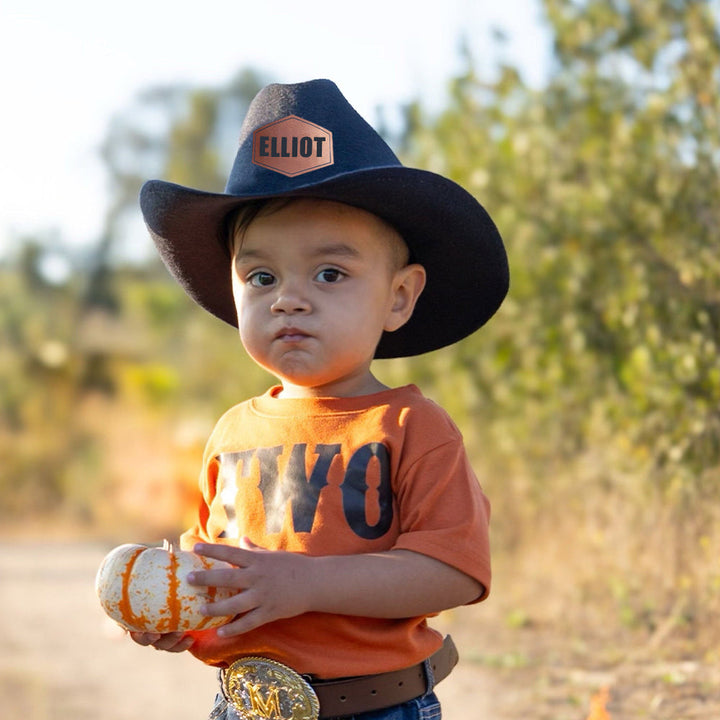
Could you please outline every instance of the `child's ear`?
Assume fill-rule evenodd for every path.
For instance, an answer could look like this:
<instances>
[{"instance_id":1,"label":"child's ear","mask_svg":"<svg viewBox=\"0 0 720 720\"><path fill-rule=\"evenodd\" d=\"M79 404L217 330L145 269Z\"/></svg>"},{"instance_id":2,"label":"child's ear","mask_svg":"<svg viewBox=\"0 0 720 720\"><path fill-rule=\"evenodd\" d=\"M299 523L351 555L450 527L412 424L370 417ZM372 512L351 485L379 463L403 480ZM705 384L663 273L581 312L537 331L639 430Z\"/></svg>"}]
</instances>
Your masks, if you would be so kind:
<instances>
[{"instance_id":1,"label":"child's ear","mask_svg":"<svg viewBox=\"0 0 720 720\"><path fill-rule=\"evenodd\" d=\"M394 292L393 301L383 329L390 332L398 329L407 322L411 316L418 298L424 288L426 280L426 273L424 267L418 264L410 264L395 272L393 283Z\"/></svg>"}]
</instances>

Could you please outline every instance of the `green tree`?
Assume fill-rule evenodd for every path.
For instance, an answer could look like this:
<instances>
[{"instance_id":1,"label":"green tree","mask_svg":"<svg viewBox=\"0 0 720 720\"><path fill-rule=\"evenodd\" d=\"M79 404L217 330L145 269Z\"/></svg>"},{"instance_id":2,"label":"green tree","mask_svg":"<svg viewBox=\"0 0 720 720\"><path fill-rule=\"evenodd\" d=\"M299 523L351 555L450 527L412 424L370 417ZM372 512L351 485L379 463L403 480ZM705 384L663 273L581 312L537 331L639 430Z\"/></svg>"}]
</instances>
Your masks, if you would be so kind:
<instances>
[{"instance_id":1,"label":"green tree","mask_svg":"<svg viewBox=\"0 0 720 720\"><path fill-rule=\"evenodd\" d=\"M720 501L720 209L720 40L717 15L710 4L699 0L545 0L544 8L555 51L549 78L539 91L525 84L517 68L504 64L491 82L475 73L470 43L466 72L452 82L449 106L436 117L427 117L419 103L408 111L407 162L446 174L470 189L495 219L508 247L511 270L510 296L490 325L458 345L407 365L458 418L496 506L496 548L527 555L542 543L553 543L550 553L565 552L564 562L576 562L570 593L620 604L619 620L641 618L649 626L672 606L693 629L716 621ZM569 579L549 563L538 564L540 587L561 587Z\"/></svg>"},{"instance_id":2,"label":"green tree","mask_svg":"<svg viewBox=\"0 0 720 720\"><path fill-rule=\"evenodd\" d=\"M527 87L514 67L502 67L495 83L483 82L471 69L455 81L450 108L426 125L415 118L410 146L414 162L447 173L472 190L496 219L510 249L512 290L499 319L461 347L453 359L459 369L472 375L474 385L484 389L483 414L491 413L502 426L515 417L508 448L541 442L546 456L578 452L603 430L648 464L653 480L700 491L706 472L720 460L720 370L717 344L720 331L720 241L717 234L720 213L717 198L720 151L720 44L716 18L706 2L579 2L548 0L545 5L555 47L555 63L547 86L537 92Z\"/></svg>"}]
</instances>

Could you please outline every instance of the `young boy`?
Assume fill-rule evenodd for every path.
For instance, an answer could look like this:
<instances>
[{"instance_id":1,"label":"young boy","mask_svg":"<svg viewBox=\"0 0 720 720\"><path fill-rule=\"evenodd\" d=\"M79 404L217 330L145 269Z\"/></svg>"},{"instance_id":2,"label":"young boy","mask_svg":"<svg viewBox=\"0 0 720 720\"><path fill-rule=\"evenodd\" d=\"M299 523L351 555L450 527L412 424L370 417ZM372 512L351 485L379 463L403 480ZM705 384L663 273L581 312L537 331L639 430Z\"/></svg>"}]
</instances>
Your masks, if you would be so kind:
<instances>
[{"instance_id":1,"label":"young boy","mask_svg":"<svg viewBox=\"0 0 720 720\"><path fill-rule=\"evenodd\" d=\"M495 313L507 292L508 272L502 240L484 209L458 185L438 175L404 167L374 130L358 115L331 81L318 80L296 85L271 85L254 99L242 128L239 150L224 194L207 193L159 181L147 182L140 195L144 218L168 268L196 302L238 329L248 355L281 382L263 395L239 404L221 418L206 446L201 477L203 498L196 525L182 536L182 547L231 563L233 569L196 572L190 582L238 590L231 598L206 605L206 614L233 617L222 628L184 635L133 633L135 642L174 652L189 650L201 660L221 668L222 691L211 716L228 718L424 717L440 715L433 685L449 673L457 659L453 644L428 626L427 618L443 610L485 599L490 585L488 530L489 505L468 463L460 433L444 411L411 386L389 389L371 373L372 359L414 355L448 345L475 331Z\"/></svg>"}]
</instances>

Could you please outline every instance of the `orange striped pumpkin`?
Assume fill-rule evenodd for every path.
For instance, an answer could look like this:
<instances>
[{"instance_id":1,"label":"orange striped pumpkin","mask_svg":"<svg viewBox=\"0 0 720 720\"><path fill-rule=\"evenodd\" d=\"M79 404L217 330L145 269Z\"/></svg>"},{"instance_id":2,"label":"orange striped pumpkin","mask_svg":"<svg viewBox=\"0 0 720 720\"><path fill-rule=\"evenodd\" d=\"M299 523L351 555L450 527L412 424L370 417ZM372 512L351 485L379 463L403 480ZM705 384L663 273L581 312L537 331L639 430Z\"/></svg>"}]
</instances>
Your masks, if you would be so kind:
<instances>
[{"instance_id":1,"label":"orange striped pumpkin","mask_svg":"<svg viewBox=\"0 0 720 720\"><path fill-rule=\"evenodd\" d=\"M205 603L230 597L235 592L231 589L195 586L189 584L186 578L191 571L231 567L229 564L185 551L175 549L166 541L163 547L154 547L138 544L125 544L115 548L103 559L96 577L96 593L105 612L127 630L162 633L199 630L219 626L229 621L229 617L209 617L201 614L199 608Z\"/></svg>"}]
</instances>

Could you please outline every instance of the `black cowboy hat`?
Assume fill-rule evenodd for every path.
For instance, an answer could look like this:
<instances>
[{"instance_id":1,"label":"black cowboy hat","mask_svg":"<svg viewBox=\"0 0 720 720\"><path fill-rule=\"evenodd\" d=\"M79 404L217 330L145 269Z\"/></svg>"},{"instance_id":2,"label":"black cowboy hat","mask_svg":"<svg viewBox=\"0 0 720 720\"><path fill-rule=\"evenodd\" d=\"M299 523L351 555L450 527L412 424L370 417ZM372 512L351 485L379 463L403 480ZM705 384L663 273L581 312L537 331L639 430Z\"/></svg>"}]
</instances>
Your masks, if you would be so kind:
<instances>
[{"instance_id":1,"label":"black cowboy hat","mask_svg":"<svg viewBox=\"0 0 720 720\"><path fill-rule=\"evenodd\" d=\"M257 199L310 197L341 202L373 213L395 227L409 246L411 261L424 265L428 280L410 320L397 331L383 333L375 357L380 358L412 356L449 345L474 332L496 312L508 291L509 277L506 254L499 232L483 207L459 185L438 174L403 166L382 138L349 104L334 83L326 79L288 85L274 84L263 89L252 101L241 130L239 147L224 194L206 192L158 180L148 181L140 191L140 204L146 224L165 264L189 295L205 309L230 324L237 327L224 225L228 214L242 204Z\"/></svg>"}]
</instances>

